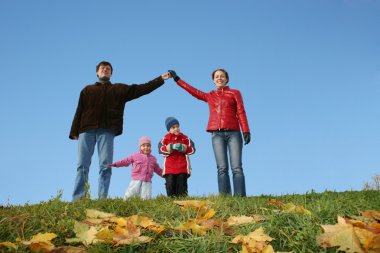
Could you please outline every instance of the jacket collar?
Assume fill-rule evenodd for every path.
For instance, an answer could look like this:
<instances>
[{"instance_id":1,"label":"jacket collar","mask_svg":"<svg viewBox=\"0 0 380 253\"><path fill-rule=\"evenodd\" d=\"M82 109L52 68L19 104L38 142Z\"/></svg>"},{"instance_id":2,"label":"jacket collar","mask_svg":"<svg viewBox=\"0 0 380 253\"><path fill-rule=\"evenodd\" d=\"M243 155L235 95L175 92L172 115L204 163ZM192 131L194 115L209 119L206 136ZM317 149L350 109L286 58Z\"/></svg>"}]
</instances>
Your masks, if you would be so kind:
<instances>
[{"instance_id":1,"label":"jacket collar","mask_svg":"<svg viewBox=\"0 0 380 253\"><path fill-rule=\"evenodd\" d=\"M96 82L95 85L110 85L113 83L109 82L103 83Z\"/></svg>"},{"instance_id":2,"label":"jacket collar","mask_svg":"<svg viewBox=\"0 0 380 253\"><path fill-rule=\"evenodd\" d=\"M230 90L230 87L227 85L221 88L218 87L217 90L218 91Z\"/></svg>"},{"instance_id":3,"label":"jacket collar","mask_svg":"<svg viewBox=\"0 0 380 253\"><path fill-rule=\"evenodd\" d=\"M166 138L173 139L175 139L177 137L178 138L183 136L182 132L181 131L178 135L170 134L172 133L167 133Z\"/></svg>"},{"instance_id":4,"label":"jacket collar","mask_svg":"<svg viewBox=\"0 0 380 253\"><path fill-rule=\"evenodd\" d=\"M109 81L103 83L98 81L94 83L96 84L94 85L110 85L113 84Z\"/></svg>"}]
</instances>

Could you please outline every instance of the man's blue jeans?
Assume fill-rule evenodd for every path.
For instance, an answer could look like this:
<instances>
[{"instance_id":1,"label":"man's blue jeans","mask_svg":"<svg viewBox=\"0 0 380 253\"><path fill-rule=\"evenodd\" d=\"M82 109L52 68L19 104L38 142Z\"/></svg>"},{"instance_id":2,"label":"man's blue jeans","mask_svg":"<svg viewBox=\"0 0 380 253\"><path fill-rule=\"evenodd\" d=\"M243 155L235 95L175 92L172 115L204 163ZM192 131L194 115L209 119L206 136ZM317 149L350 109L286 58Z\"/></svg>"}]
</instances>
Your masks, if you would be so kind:
<instances>
[{"instance_id":1,"label":"man's blue jeans","mask_svg":"<svg viewBox=\"0 0 380 253\"><path fill-rule=\"evenodd\" d=\"M88 177L91 160L96 145L97 145L99 161L99 171L98 194L99 199L107 199L112 170L107 166L112 163L113 157L113 149L115 133L111 130L107 129L93 129L79 135L78 144L78 157L77 174L72 199L76 201L85 197L86 193L86 184L88 184Z\"/></svg>"},{"instance_id":2,"label":"man's blue jeans","mask_svg":"<svg viewBox=\"0 0 380 253\"><path fill-rule=\"evenodd\" d=\"M212 134L212 143L217 166L218 181L219 193L227 195L231 195L231 187L229 175L229 169L227 151L229 155L230 161L230 165L232 170L234 191L234 196L246 196L245 183L245 179L242 166L242 137L240 131L213 131Z\"/></svg>"}]
</instances>

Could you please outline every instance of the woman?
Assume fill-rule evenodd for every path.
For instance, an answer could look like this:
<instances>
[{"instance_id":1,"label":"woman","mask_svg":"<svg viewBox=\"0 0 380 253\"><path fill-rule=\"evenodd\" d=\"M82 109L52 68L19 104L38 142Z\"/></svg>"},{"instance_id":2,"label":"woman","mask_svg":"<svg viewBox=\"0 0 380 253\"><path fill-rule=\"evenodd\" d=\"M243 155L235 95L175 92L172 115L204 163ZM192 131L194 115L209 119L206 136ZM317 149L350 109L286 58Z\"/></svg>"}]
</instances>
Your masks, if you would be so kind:
<instances>
[{"instance_id":1,"label":"woman","mask_svg":"<svg viewBox=\"0 0 380 253\"><path fill-rule=\"evenodd\" d=\"M217 69L212 74L213 81L216 86L216 90L206 93L193 87L181 79L174 70L169 70L169 72L178 85L184 89L193 96L198 99L208 103L210 112L207 129L212 135L212 143L217 166L218 176L218 181L219 193L229 195L231 195L231 186L229 176L227 150L229 154L231 167L233 176L234 196L246 196L245 183L245 179L242 166L242 144L243 140L241 135L240 128L242 130L245 144L250 143L250 132L247 119L241 94L238 90L229 88L228 84L229 78L227 71L223 69Z\"/></svg>"}]
</instances>

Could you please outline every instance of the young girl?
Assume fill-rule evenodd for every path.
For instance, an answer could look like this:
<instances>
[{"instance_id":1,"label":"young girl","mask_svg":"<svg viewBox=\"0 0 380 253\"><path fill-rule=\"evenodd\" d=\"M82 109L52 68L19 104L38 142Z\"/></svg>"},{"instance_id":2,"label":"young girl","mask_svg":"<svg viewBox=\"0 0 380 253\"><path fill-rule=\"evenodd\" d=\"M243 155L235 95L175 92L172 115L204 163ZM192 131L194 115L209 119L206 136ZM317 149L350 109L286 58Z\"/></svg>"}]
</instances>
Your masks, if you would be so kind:
<instances>
[{"instance_id":1,"label":"young girl","mask_svg":"<svg viewBox=\"0 0 380 253\"><path fill-rule=\"evenodd\" d=\"M114 163L109 166L112 167L126 167L132 164L132 180L129 185L125 195L124 199L135 196L139 196L143 199L150 199L152 196L152 183L153 171L157 174L162 177L162 170L159 166L155 157L151 153L151 141L148 137L144 136L139 139L139 152L135 153L128 157Z\"/></svg>"},{"instance_id":2,"label":"young girl","mask_svg":"<svg viewBox=\"0 0 380 253\"><path fill-rule=\"evenodd\" d=\"M187 196L188 192L187 178L191 175L191 169L189 155L195 154L195 147L193 141L181 132L179 122L175 117L168 117L165 122L166 128L168 132L159 143L158 147L159 149L159 153L164 157L163 176L166 181L166 187L167 195L172 197Z\"/></svg>"}]
</instances>

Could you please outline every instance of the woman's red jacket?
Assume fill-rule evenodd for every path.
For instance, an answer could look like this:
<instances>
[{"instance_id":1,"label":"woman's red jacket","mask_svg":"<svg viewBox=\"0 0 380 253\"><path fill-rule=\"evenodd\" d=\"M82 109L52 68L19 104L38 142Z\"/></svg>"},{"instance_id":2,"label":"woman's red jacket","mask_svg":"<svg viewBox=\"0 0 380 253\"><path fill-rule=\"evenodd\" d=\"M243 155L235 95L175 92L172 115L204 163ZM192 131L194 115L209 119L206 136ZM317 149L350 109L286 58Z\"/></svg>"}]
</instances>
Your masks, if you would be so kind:
<instances>
[{"instance_id":1,"label":"woman's red jacket","mask_svg":"<svg viewBox=\"0 0 380 253\"><path fill-rule=\"evenodd\" d=\"M198 99L207 102L209 106L209 111L210 111L208 124L206 130L210 132L220 130L240 130L241 127L242 133L248 133L250 131L241 93L235 89L231 89L227 86L223 88L219 88L208 93L199 90L193 87L181 79L176 83L184 89L193 96Z\"/></svg>"}]
</instances>

